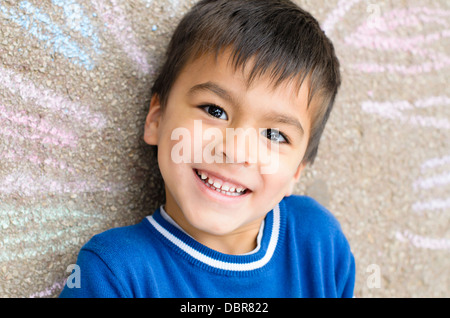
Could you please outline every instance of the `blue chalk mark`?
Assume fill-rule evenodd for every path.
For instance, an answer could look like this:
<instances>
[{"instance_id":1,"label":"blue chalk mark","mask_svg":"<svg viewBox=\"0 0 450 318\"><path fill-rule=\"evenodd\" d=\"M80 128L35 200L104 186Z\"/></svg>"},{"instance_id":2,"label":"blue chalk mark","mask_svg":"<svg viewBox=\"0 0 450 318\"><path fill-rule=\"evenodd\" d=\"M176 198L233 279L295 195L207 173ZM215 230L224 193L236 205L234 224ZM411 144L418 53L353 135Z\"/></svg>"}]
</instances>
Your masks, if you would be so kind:
<instances>
[{"instance_id":1,"label":"blue chalk mark","mask_svg":"<svg viewBox=\"0 0 450 318\"><path fill-rule=\"evenodd\" d=\"M14 234L8 235L4 235L0 241L0 262L11 261L19 259L27 259L37 257L47 253L63 252L68 248L78 247L82 244L81 239L84 233L89 232L93 227L98 228L108 217L95 211L90 213L85 211L75 210L62 206L58 206L45 208L38 206L31 208L4 206L0 205L0 231L4 233L12 231ZM30 230L32 224L40 224L39 228L34 230ZM60 242L63 235L67 241Z\"/></svg>"},{"instance_id":2,"label":"blue chalk mark","mask_svg":"<svg viewBox=\"0 0 450 318\"><path fill-rule=\"evenodd\" d=\"M80 237L80 234L88 230L88 226L84 225L76 225L56 231L52 230L29 231L27 232L21 233L17 236L7 236L0 244L1 253L0 254L0 263L4 262L22 260L27 260L32 258L36 258L49 253L67 253L67 249L79 249L84 243ZM63 235L71 237L68 240L67 237L63 243L61 240Z\"/></svg>"},{"instance_id":3,"label":"blue chalk mark","mask_svg":"<svg viewBox=\"0 0 450 318\"><path fill-rule=\"evenodd\" d=\"M59 206L46 208L40 207L28 208L20 207L16 208L6 205L0 206L0 229L4 230L10 227L22 227L31 222L39 222L40 224L57 221L63 219L73 218L76 219L105 219L105 216L95 211L91 213L74 209L71 209L65 206Z\"/></svg>"},{"instance_id":4,"label":"blue chalk mark","mask_svg":"<svg viewBox=\"0 0 450 318\"><path fill-rule=\"evenodd\" d=\"M69 27L74 31L81 33L82 36L91 40L94 50L97 54L101 52L100 49L100 43L98 37L95 32L94 28L90 22L89 18L85 14L82 8L83 7L73 0L53 0L52 3L63 8L63 10L66 17L66 22Z\"/></svg>"},{"instance_id":5,"label":"blue chalk mark","mask_svg":"<svg viewBox=\"0 0 450 318\"><path fill-rule=\"evenodd\" d=\"M53 51L61 54L74 64L82 66L89 70L93 70L95 64L92 58L72 39L70 35L65 34L61 28L52 22L51 18L47 14L42 12L40 9L35 7L27 1L21 1L18 7L20 10L12 8L9 9L0 4L0 11L5 17L19 25L25 29L40 41L45 43L46 47L52 47ZM69 26L72 30L77 31L84 37L90 37L93 44L93 49L97 54L101 53L98 39L92 27L88 22L83 13L80 7L76 7L72 0L72 6L68 6L65 10L66 19ZM80 13L76 17L82 22L78 27L76 24L78 20L67 18L69 14L76 12ZM59 0L58 3L63 4L70 1L65 1Z\"/></svg>"}]
</instances>

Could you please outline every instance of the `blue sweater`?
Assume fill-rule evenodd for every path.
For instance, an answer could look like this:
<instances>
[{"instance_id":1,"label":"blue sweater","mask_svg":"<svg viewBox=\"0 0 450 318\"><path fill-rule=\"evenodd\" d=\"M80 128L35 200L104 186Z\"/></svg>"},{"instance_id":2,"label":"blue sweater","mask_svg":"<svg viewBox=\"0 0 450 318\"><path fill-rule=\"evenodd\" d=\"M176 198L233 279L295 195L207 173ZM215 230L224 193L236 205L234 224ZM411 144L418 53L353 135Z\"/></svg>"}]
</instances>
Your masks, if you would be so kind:
<instances>
[{"instance_id":1,"label":"blue sweater","mask_svg":"<svg viewBox=\"0 0 450 318\"><path fill-rule=\"evenodd\" d=\"M355 262L348 243L337 220L325 209L311 198L300 196L291 196L283 199L272 211L267 214L259 248L255 253L244 255L230 255L219 253L199 243L162 217L160 209L137 225L113 229L93 237L80 251L77 263L80 267L80 288L66 286L59 297L207 297L230 298L297 297L352 297L355 277Z\"/></svg>"}]
</instances>

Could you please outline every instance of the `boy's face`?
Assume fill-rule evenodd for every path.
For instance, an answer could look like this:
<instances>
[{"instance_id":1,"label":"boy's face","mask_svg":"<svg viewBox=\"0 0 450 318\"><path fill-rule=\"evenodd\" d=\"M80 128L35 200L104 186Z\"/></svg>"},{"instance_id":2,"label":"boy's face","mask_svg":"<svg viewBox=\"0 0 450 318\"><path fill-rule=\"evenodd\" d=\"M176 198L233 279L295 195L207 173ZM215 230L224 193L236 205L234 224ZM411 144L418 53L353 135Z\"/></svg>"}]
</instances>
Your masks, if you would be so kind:
<instances>
[{"instance_id":1,"label":"boy's face","mask_svg":"<svg viewBox=\"0 0 450 318\"><path fill-rule=\"evenodd\" d=\"M190 234L194 236L203 234L218 236L240 234L258 229L265 216L285 196L289 196L304 167L301 162L305 153L310 133L310 117L307 111L307 84L303 85L299 94L294 83L283 83L275 88L269 79L263 76L255 79L249 88L247 84L247 69L235 71L228 61L229 54L221 54L217 60L209 56L202 57L188 64L183 70L172 87L166 107L162 112L157 96L153 97L145 128L144 140L149 144L158 146L158 162L166 187L166 210L172 218ZM217 192L218 187L225 193Z\"/></svg>"}]
</instances>

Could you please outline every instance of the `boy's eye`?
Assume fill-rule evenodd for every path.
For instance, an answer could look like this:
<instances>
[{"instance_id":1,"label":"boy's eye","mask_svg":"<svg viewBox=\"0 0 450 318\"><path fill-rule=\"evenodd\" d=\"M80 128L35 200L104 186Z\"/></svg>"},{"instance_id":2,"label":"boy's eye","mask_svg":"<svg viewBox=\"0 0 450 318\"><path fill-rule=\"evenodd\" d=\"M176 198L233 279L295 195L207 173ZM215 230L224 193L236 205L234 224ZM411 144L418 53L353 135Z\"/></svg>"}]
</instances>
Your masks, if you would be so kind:
<instances>
[{"instance_id":1,"label":"boy's eye","mask_svg":"<svg viewBox=\"0 0 450 318\"><path fill-rule=\"evenodd\" d=\"M225 120L228 120L228 117L226 113L221 107L214 105L205 105L199 107L201 108L210 115L217 118Z\"/></svg>"},{"instance_id":2,"label":"boy's eye","mask_svg":"<svg viewBox=\"0 0 450 318\"><path fill-rule=\"evenodd\" d=\"M279 131L275 129L267 129L262 132L262 135L274 142L279 143L286 143L288 142L286 137Z\"/></svg>"}]
</instances>

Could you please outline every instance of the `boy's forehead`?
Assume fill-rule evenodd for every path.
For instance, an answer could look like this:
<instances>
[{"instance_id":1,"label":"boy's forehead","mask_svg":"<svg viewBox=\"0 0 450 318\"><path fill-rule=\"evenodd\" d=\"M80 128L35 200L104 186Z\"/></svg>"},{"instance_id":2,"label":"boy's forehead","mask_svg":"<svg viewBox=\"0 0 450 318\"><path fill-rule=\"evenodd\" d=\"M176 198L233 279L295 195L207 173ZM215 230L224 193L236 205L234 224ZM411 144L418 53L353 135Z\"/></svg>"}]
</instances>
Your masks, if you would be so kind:
<instances>
[{"instance_id":1,"label":"boy's forehead","mask_svg":"<svg viewBox=\"0 0 450 318\"><path fill-rule=\"evenodd\" d=\"M254 66L255 59L251 59L241 67L236 67L233 62L231 52L227 51L216 56L213 54L204 54L188 62L181 72L179 78L183 78L185 83L191 88L197 86L213 88L214 86L217 88L222 87L228 91L235 92L237 96L239 92L247 92L258 87L265 92L266 95L270 95L281 100L288 101L296 106L303 105L307 108L309 93L309 76L304 80L300 86L298 83L300 76L297 78L287 79L279 83L268 74L261 74L250 80L250 74Z\"/></svg>"}]
</instances>

